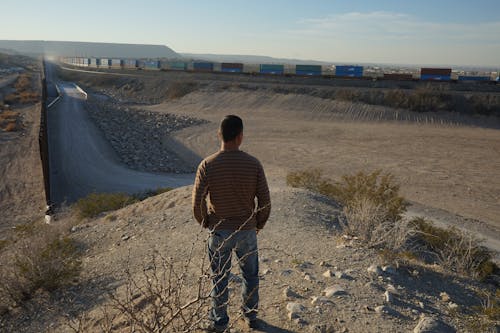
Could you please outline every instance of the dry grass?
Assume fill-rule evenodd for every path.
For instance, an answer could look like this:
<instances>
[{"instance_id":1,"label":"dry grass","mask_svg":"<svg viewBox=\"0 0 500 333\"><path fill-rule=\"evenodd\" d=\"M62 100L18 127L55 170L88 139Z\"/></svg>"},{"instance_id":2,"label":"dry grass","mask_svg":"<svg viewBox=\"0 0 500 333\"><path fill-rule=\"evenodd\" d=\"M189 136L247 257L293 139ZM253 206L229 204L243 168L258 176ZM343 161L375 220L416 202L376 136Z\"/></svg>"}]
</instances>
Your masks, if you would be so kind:
<instances>
[{"instance_id":1,"label":"dry grass","mask_svg":"<svg viewBox=\"0 0 500 333\"><path fill-rule=\"evenodd\" d=\"M417 218L410 222L418 233L418 238L421 243L421 250L426 254L430 254L439 265L449 270L465 276L479 279L483 279L494 273L499 268L491 261L493 253L482 245L482 241L478 239L470 233L451 227L445 229L434 226L432 223L421 218Z\"/></svg>"},{"instance_id":2,"label":"dry grass","mask_svg":"<svg viewBox=\"0 0 500 333\"><path fill-rule=\"evenodd\" d=\"M199 85L195 82L187 81L178 81L171 83L168 85L168 89L166 95L167 99L175 99L180 98L196 90L198 86Z\"/></svg>"},{"instance_id":3,"label":"dry grass","mask_svg":"<svg viewBox=\"0 0 500 333\"><path fill-rule=\"evenodd\" d=\"M102 213L116 210L138 201L138 199L134 197L124 193L90 193L87 197L79 199L73 206L73 208L79 218L92 218L97 216Z\"/></svg>"},{"instance_id":4,"label":"dry grass","mask_svg":"<svg viewBox=\"0 0 500 333\"><path fill-rule=\"evenodd\" d=\"M10 308L17 308L22 306L23 302L33 297L41 290L50 292L72 282L80 273L81 263L79 258L80 252L76 242L67 236L67 231L57 226L28 224L20 228L8 242L4 244L0 257L0 278L2 282L0 286L0 308L5 312Z\"/></svg>"}]
</instances>

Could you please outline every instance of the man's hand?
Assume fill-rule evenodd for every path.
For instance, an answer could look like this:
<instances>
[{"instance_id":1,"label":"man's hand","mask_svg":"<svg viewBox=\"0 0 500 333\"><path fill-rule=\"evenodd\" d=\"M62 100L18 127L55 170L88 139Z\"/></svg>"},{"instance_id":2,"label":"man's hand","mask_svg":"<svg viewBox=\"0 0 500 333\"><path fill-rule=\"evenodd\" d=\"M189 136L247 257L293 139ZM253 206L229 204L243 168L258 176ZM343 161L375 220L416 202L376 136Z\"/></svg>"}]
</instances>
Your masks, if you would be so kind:
<instances>
[{"instance_id":1,"label":"man's hand","mask_svg":"<svg viewBox=\"0 0 500 333\"><path fill-rule=\"evenodd\" d=\"M258 229L256 229L256 234L260 234L259 233L261 229L256 228Z\"/></svg>"}]
</instances>

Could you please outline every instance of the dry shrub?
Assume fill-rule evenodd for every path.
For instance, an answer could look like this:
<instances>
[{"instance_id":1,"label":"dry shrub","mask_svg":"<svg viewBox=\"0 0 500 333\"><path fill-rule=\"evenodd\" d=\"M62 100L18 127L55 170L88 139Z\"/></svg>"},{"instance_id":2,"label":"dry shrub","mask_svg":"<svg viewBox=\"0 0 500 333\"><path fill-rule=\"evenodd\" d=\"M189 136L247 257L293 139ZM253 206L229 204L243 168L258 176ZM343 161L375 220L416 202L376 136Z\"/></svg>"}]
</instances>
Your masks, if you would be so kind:
<instances>
[{"instance_id":1,"label":"dry shrub","mask_svg":"<svg viewBox=\"0 0 500 333\"><path fill-rule=\"evenodd\" d=\"M79 199L73 206L76 213L79 218L91 218L95 217L101 213L115 210L120 209L130 204L134 203L139 200L133 196L123 193L90 193L87 197Z\"/></svg>"},{"instance_id":2,"label":"dry shrub","mask_svg":"<svg viewBox=\"0 0 500 333\"><path fill-rule=\"evenodd\" d=\"M391 174L382 174L380 170L370 173L360 172L356 174L343 176L341 182L331 183L323 179L319 170L291 172L287 176L287 182L289 186L305 188L325 195L341 203L344 207L344 215L343 226L350 234L360 237L369 244L373 246L383 245L395 250L405 248L408 239L413 232L408 223L401 220L402 215L405 211L407 205L404 200L399 194L399 187Z\"/></svg>"},{"instance_id":3,"label":"dry shrub","mask_svg":"<svg viewBox=\"0 0 500 333\"><path fill-rule=\"evenodd\" d=\"M74 240L66 236L61 230L49 225L40 225L34 234L24 233L13 242L9 242L2 251L0 258L0 278L2 282L0 286L0 308L6 309L21 305L24 301L33 297L39 290L52 291L69 283L80 274L81 263L79 257L80 253Z\"/></svg>"},{"instance_id":4,"label":"dry shrub","mask_svg":"<svg viewBox=\"0 0 500 333\"><path fill-rule=\"evenodd\" d=\"M496 265L492 260L492 255L491 251L482 245L482 240L478 239L472 234L453 227L443 228L436 227L431 223L422 218L417 218L411 221L418 234L423 250L434 257L438 264L447 269L472 278L484 279L493 273L498 269Z\"/></svg>"},{"instance_id":5,"label":"dry shrub","mask_svg":"<svg viewBox=\"0 0 500 333\"><path fill-rule=\"evenodd\" d=\"M14 85L15 89L19 92L21 92L27 90L31 88L31 76L30 76L26 74L21 74L17 79Z\"/></svg>"}]
</instances>

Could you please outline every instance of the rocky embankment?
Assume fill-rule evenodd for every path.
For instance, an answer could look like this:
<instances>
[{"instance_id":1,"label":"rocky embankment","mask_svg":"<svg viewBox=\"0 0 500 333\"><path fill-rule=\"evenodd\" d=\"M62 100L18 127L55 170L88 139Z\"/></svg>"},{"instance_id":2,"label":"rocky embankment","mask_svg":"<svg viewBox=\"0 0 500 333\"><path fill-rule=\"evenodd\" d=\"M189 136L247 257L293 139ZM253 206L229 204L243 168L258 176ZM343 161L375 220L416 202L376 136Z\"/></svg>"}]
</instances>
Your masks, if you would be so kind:
<instances>
[{"instance_id":1,"label":"rocky embankment","mask_svg":"<svg viewBox=\"0 0 500 333\"><path fill-rule=\"evenodd\" d=\"M195 167L185 162L172 150L167 146L167 140L172 132L191 126L203 124L205 120L170 114L165 114L137 109L113 103L89 98L87 105L87 109L94 122L100 128L123 163L135 170L151 172L186 173L195 172Z\"/></svg>"}]
</instances>

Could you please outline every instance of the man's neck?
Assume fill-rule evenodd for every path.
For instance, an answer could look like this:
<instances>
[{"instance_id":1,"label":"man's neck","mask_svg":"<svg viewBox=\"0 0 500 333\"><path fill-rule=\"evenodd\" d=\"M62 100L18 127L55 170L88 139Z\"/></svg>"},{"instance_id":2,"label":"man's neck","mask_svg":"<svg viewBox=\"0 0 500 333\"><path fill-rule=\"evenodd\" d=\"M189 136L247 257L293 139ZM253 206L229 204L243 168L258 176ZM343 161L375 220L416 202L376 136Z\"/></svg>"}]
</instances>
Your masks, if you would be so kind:
<instances>
[{"instance_id":1,"label":"man's neck","mask_svg":"<svg viewBox=\"0 0 500 333\"><path fill-rule=\"evenodd\" d=\"M222 142L221 147L221 151L238 151L240 146L233 142Z\"/></svg>"}]
</instances>

